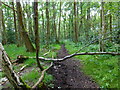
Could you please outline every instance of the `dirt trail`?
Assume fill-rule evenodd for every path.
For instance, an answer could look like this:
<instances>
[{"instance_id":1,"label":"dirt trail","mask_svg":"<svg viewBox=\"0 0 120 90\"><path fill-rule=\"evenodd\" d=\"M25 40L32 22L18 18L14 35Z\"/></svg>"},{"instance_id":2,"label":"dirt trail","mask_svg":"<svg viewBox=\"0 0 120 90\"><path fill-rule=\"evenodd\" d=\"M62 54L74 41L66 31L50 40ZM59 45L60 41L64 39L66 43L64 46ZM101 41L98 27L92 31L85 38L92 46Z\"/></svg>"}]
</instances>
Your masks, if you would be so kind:
<instances>
[{"instance_id":1,"label":"dirt trail","mask_svg":"<svg viewBox=\"0 0 120 90\"><path fill-rule=\"evenodd\" d=\"M91 78L86 75L82 72L80 70L81 65L79 61L80 60L76 60L73 58L60 62L54 62L54 64L52 68L50 70L51 73L54 77L55 78L54 83L54 87L57 88L67 88L71 89L76 88L76 89L85 88L99 88L99 87L96 83L91 80ZM58 58L61 58L67 55L68 55L68 51L66 49L64 45L62 45L60 50L58 52Z\"/></svg>"}]
</instances>

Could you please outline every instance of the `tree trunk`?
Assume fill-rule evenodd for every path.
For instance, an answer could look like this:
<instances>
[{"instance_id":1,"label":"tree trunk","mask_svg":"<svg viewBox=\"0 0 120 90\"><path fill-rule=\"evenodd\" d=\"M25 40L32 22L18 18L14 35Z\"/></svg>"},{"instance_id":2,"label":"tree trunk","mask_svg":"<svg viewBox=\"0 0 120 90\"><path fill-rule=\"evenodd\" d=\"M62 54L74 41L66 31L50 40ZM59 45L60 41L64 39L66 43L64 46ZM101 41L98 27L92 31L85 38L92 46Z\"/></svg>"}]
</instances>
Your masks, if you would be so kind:
<instances>
[{"instance_id":1,"label":"tree trunk","mask_svg":"<svg viewBox=\"0 0 120 90\"><path fill-rule=\"evenodd\" d=\"M90 39L89 34L91 28L90 21L90 2L88 2L87 5L88 6L87 11L87 20L86 24L87 22L86 28L87 26L86 31L86 41L89 41L89 37Z\"/></svg>"},{"instance_id":2,"label":"tree trunk","mask_svg":"<svg viewBox=\"0 0 120 90\"><path fill-rule=\"evenodd\" d=\"M12 63L11 62L8 57L8 56L3 47L1 43L0 44L0 60L2 60L2 65L3 71L5 75L11 84L12 86L13 84L13 87L19 90L20 89L25 89L29 88L29 86L25 84L22 80L13 69Z\"/></svg>"},{"instance_id":3,"label":"tree trunk","mask_svg":"<svg viewBox=\"0 0 120 90\"><path fill-rule=\"evenodd\" d=\"M56 21L55 23L56 19L56 12L55 7L55 3L53 1L53 26L54 32L55 42L58 43L57 30Z\"/></svg>"},{"instance_id":4,"label":"tree trunk","mask_svg":"<svg viewBox=\"0 0 120 90\"><path fill-rule=\"evenodd\" d=\"M46 39L48 45L50 42L50 29L49 16L49 8L48 10L49 5L49 1L47 0L46 1L46 14L47 22L47 26L46 26L47 28Z\"/></svg>"},{"instance_id":5,"label":"tree trunk","mask_svg":"<svg viewBox=\"0 0 120 90\"><path fill-rule=\"evenodd\" d=\"M0 4L0 42L2 42L2 12L1 1ZM1 60L0 62L1 64Z\"/></svg>"},{"instance_id":6,"label":"tree trunk","mask_svg":"<svg viewBox=\"0 0 120 90\"><path fill-rule=\"evenodd\" d=\"M27 28L28 26L29 36L32 41L34 40L34 35L33 26L32 28L33 24L32 25L33 20L31 19L32 17L31 16L32 12L31 7L28 5L31 3L26 3L27 9L26 8L27 19L28 17L27 21L28 25Z\"/></svg>"},{"instance_id":7,"label":"tree trunk","mask_svg":"<svg viewBox=\"0 0 120 90\"><path fill-rule=\"evenodd\" d=\"M57 40L58 44L60 42L60 38L61 32L60 33L61 29L60 31L61 27L61 0L60 3L60 10L59 21L58 34L58 42Z\"/></svg>"},{"instance_id":8,"label":"tree trunk","mask_svg":"<svg viewBox=\"0 0 120 90\"><path fill-rule=\"evenodd\" d=\"M45 34L45 27L44 14L42 9L42 15L41 13L42 21L42 28L41 32L43 33L42 40L44 42L45 42L45 38L44 40ZM43 5L42 6L43 8Z\"/></svg>"},{"instance_id":9,"label":"tree trunk","mask_svg":"<svg viewBox=\"0 0 120 90\"><path fill-rule=\"evenodd\" d=\"M39 38L38 25L38 4L37 0L34 0L34 28L35 34L35 38L36 52L36 59L38 66L42 72L43 68L42 67L40 64L39 59L38 61L39 53L39 47L40 49L39 42Z\"/></svg>"},{"instance_id":10,"label":"tree trunk","mask_svg":"<svg viewBox=\"0 0 120 90\"><path fill-rule=\"evenodd\" d=\"M74 0L74 35L75 33L74 38L74 42L77 43L78 41L78 33L77 22L77 18L76 5L76 0Z\"/></svg>"},{"instance_id":11,"label":"tree trunk","mask_svg":"<svg viewBox=\"0 0 120 90\"><path fill-rule=\"evenodd\" d=\"M1 12L2 16L1 19L2 17L2 31L3 29L2 34L2 43L3 45L7 44L7 34L5 28L4 18L3 11L1 9L2 14Z\"/></svg>"},{"instance_id":12,"label":"tree trunk","mask_svg":"<svg viewBox=\"0 0 120 90\"><path fill-rule=\"evenodd\" d=\"M109 18L110 16L110 32L111 36L110 40L112 43L112 15L110 14Z\"/></svg>"},{"instance_id":13,"label":"tree trunk","mask_svg":"<svg viewBox=\"0 0 120 90\"><path fill-rule=\"evenodd\" d=\"M14 23L15 34L16 38L16 42L18 47L20 46L20 41L18 39L18 35L19 37L18 33L16 21L16 12L13 10ZM14 6L14 2L12 2L13 9L15 9Z\"/></svg>"},{"instance_id":14,"label":"tree trunk","mask_svg":"<svg viewBox=\"0 0 120 90\"><path fill-rule=\"evenodd\" d=\"M22 20L23 20L22 13L22 9L20 3L21 2L16 2L17 10L18 22L20 26L21 30L22 37L24 40L25 46L28 52L34 52L35 50L32 44L28 35L26 31Z\"/></svg>"},{"instance_id":15,"label":"tree trunk","mask_svg":"<svg viewBox=\"0 0 120 90\"><path fill-rule=\"evenodd\" d=\"M103 52L104 50L105 52L105 44L103 40L100 40L105 38L104 37L105 32L104 34L105 30L105 23L104 10L104 2L101 2L101 8L102 6L101 11L101 26L100 37L102 37L99 41L100 47L100 49L99 50Z\"/></svg>"}]
</instances>

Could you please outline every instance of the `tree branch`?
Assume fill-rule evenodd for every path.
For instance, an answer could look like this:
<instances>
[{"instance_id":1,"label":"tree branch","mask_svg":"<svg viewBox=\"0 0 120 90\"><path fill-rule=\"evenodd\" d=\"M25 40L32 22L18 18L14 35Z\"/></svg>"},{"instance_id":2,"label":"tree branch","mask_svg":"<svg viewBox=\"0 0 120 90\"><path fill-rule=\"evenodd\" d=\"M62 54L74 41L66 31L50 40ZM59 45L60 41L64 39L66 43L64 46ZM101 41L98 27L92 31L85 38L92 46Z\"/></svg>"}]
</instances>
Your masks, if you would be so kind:
<instances>
[{"instance_id":1,"label":"tree branch","mask_svg":"<svg viewBox=\"0 0 120 90\"><path fill-rule=\"evenodd\" d=\"M0 2L3 4L8 7L12 9L16 12L18 12L16 10L3 2Z\"/></svg>"},{"instance_id":2,"label":"tree branch","mask_svg":"<svg viewBox=\"0 0 120 90\"><path fill-rule=\"evenodd\" d=\"M36 82L32 88L36 88L42 81L44 77L46 71L51 67L52 67L53 63L51 63L51 64L48 68L43 70L41 76L37 82Z\"/></svg>"},{"instance_id":3,"label":"tree branch","mask_svg":"<svg viewBox=\"0 0 120 90\"><path fill-rule=\"evenodd\" d=\"M10 83L15 87L13 88L26 88L28 85L23 82L22 80L17 74L14 70L11 62L10 63L10 59L8 57L6 52L3 47L1 43L0 44L0 60L2 61L3 71L5 74Z\"/></svg>"},{"instance_id":4,"label":"tree branch","mask_svg":"<svg viewBox=\"0 0 120 90\"><path fill-rule=\"evenodd\" d=\"M67 59L71 58L75 56L82 55L104 55L102 54L111 55L120 55L120 53L114 52L84 52L82 53L76 53L69 55L68 55L63 58L57 59L49 58L39 57L40 60L51 61L63 61Z\"/></svg>"},{"instance_id":5,"label":"tree branch","mask_svg":"<svg viewBox=\"0 0 120 90\"><path fill-rule=\"evenodd\" d=\"M66 56L62 58L57 59L51 58L47 58L41 57L37 58L40 60L47 61L63 61L67 59L71 58L75 56L82 55L105 55L103 54L108 55L120 55L120 53L118 52L83 52L81 53L76 53L69 55ZM27 57L26 59L30 58L34 58L35 60L35 57ZM22 58L21 56L20 61ZM25 57L27 56L22 56ZM24 57L23 59L25 59Z\"/></svg>"}]
</instances>

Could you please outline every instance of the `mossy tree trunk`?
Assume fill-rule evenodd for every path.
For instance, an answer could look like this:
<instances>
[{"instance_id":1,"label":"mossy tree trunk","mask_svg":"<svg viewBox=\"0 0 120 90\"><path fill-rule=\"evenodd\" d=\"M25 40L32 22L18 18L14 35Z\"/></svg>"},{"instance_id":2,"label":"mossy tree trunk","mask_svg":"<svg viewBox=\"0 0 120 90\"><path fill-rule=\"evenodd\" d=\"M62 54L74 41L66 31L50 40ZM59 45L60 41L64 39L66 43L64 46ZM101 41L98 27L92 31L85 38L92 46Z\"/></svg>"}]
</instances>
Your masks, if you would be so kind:
<instances>
[{"instance_id":1,"label":"mossy tree trunk","mask_svg":"<svg viewBox=\"0 0 120 90\"><path fill-rule=\"evenodd\" d=\"M15 89L24 89L31 88L26 84L22 81L22 80L17 74L14 70L11 62L8 56L1 43L0 44L0 59L2 63L2 68L4 69L2 69L5 75L11 84Z\"/></svg>"},{"instance_id":2,"label":"mossy tree trunk","mask_svg":"<svg viewBox=\"0 0 120 90\"><path fill-rule=\"evenodd\" d=\"M17 2L16 3L17 10L18 22L21 29L22 39L24 40L25 46L28 52L34 52L35 50L31 42L27 32L25 29L23 22L22 11L21 5L19 1Z\"/></svg>"}]
</instances>

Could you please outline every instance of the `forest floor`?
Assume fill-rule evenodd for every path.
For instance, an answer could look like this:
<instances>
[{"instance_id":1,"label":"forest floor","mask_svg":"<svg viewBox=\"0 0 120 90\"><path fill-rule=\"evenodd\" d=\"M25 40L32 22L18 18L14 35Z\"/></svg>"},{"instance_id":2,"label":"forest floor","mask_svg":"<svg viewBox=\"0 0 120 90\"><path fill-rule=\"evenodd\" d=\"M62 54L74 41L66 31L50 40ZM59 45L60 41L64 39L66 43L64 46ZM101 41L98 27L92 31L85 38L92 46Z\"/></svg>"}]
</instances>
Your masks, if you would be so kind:
<instances>
[{"instance_id":1,"label":"forest floor","mask_svg":"<svg viewBox=\"0 0 120 90\"><path fill-rule=\"evenodd\" d=\"M94 82L91 78L91 77L88 76L83 73L81 69L82 65L83 64L80 64L79 60L75 60L75 58L70 58L70 59L60 62L54 62L54 63L53 67L49 70L50 74L52 74L54 78L55 78L53 84L54 82L54 88L69 88L73 89L74 88L78 89L83 88L99 88L99 85ZM58 58L61 58L67 55L68 55L68 51L66 50L65 45L62 45L60 50L58 52Z\"/></svg>"}]
</instances>

